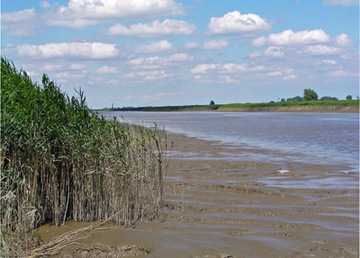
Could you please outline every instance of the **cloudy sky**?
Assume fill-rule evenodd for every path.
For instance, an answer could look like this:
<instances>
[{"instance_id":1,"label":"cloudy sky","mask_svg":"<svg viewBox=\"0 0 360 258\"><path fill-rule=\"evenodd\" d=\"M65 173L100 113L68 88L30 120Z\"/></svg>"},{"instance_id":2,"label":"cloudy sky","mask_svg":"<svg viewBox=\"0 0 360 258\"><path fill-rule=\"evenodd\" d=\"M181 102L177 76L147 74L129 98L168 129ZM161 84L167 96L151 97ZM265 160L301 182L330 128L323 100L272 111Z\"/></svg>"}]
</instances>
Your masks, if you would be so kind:
<instances>
[{"instance_id":1,"label":"cloudy sky","mask_svg":"<svg viewBox=\"0 0 360 258\"><path fill-rule=\"evenodd\" d=\"M15 62L16 66L27 71L34 81L40 81L44 72L68 94L73 95L75 89L81 87L86 93L88 105L93 108L131 106L205 104L213 100L217 103L264 102L302 95L305 88L312 88L321 96L333 96L343 100L347 95L359 95L359 0L182 0L60 0L54 1L12 0L1 2L1 45L2 55Z\"/></svg>"}]
</instances>

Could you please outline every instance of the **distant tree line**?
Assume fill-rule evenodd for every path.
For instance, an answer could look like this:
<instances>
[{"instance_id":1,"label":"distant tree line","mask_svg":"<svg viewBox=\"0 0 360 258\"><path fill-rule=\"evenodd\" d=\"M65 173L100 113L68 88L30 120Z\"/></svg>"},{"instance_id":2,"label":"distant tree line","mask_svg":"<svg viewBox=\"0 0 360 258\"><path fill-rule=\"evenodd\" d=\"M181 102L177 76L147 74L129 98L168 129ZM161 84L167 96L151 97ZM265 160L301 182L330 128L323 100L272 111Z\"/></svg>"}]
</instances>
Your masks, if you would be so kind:
<instances>
[{"instance_id":1,"label":"distant tree line","mask_svg":"<svg viewBox=\"0 0 360 258\"><path fill-rule=\"evenodd\" d=\"M318 94L312 89L304 89L303 97L299 96L296 96L292 98L287 98L286 101L283 97L281 100L281 102L293 102L312 101L319 101L317 100L324 101L339 101L339 99L335 97L327 96L321 97L319 100ZM347 95L346 98L346 100L352 100L352 95Z\"/></svg>"}]
</instances>

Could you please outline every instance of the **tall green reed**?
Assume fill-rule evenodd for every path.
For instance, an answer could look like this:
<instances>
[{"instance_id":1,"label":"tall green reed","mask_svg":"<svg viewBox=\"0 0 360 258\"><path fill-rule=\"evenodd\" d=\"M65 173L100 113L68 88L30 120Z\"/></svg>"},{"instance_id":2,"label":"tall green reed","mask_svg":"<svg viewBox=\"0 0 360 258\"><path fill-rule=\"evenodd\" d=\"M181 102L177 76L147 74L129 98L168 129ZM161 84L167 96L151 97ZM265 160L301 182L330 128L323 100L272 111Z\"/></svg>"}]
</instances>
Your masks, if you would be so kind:
<instances>
[{"instance_id":1,"label":"tall green reed","mask_svg":"<svg viewBox=\"0 0 360 258\"><path fill-rule=\"evenodd\" d=\"M43 223L50 222L57 226L69 219L77 221L92 221L111 218L116 223L128 225L139 219L145 218L154 219L160 207L164 169L163 152L166 148L166 134L160 130L122 124L115 120L109 121L98 115L87 107L84 92L79 89L77 97L70 97L61 92L60 88L44 74L41 85L33 83L25 71L18 71L13 63L2 57L1 62L1 211L1 247L5 255L13 254L22 249L27 242L15 242L13 235L20 236Z\"/></svg>"}]
</instances>

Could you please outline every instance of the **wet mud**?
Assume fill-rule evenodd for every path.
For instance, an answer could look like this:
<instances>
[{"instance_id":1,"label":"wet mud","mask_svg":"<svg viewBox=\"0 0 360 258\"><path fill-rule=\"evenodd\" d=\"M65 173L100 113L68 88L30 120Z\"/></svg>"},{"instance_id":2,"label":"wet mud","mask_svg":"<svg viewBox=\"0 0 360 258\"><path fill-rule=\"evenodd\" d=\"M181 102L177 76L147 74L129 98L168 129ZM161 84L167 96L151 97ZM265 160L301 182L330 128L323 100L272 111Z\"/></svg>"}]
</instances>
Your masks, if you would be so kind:
<instances>
[{"instance_id":1,"label":"wet mud","mask_svg":"<svg viewBox=\"0 0 360 258\"><path fill-rule=\"evenodd\" d=\"M253 161L239 158L239 154L260 154L266 158L267 151L242 148L178 135L170 135L169 140L174 142L174 149L168 153L169 166L166 172L163 202L163 210L156 221L139 221L130 228L107 224L96 230L91 231L70 241L55 257L236 257L359 257L359 202L358 173L342 173L349 168L334 165L314 164L305 164L300 162L276 163L265 159ZM78 223L69 221L60 227L45 225L35 231L44 242L52 241L58 236L69 231L87 226L92 223ZM350 183L342 186L320 183L329 180Z\"/></svg>"}]
</instances>

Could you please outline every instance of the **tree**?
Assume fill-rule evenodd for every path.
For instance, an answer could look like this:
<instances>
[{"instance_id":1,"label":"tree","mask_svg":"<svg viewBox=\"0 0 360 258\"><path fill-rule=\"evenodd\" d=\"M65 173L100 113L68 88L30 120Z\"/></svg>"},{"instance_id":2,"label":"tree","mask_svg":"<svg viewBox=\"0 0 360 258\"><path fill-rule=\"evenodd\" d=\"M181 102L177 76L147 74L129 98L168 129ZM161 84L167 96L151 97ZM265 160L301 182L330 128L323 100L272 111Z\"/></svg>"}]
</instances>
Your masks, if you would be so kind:
<instances>
[{"instance_id":1,"label":"tree","mask_svg":"<svg viewBox=\"0 0 360 258\"><path fill-rule=\"evenodd\" d=\"M299 96L295 96L297 97L289 98L288 97L287 102L299 102L303 101L303 98Z\"/></svg>"},{"instance_id":2,"label":"tree","mask_svg":"<svg viewBox=\"0 0 360 258\"><path fill-rule=\"evenodd\" d=\"M327 96L322 97L320 100L323 101L337 101L339 100L335 97Z\"/></svg>"},{"instance_id":3,"label":"tree","mask_svg":"<svg viewBox=\"0 0 360 258\"><path fill-rule=\"evenodd\" d=\"M346 100L352 100L352 95L348 95L347 97L346 95Z\"/></svg>"},{"instance_id":4,"label":"tree","mask_svg":"<svg viewBox=\"0 0 360 258\"><path fill-rule=\"evenodd\" d=\"M304 89L304 93L303 97L304 101L317 101L318 99L318 95L314 90L310 89Z\"/></svg>"}]
</instances>

